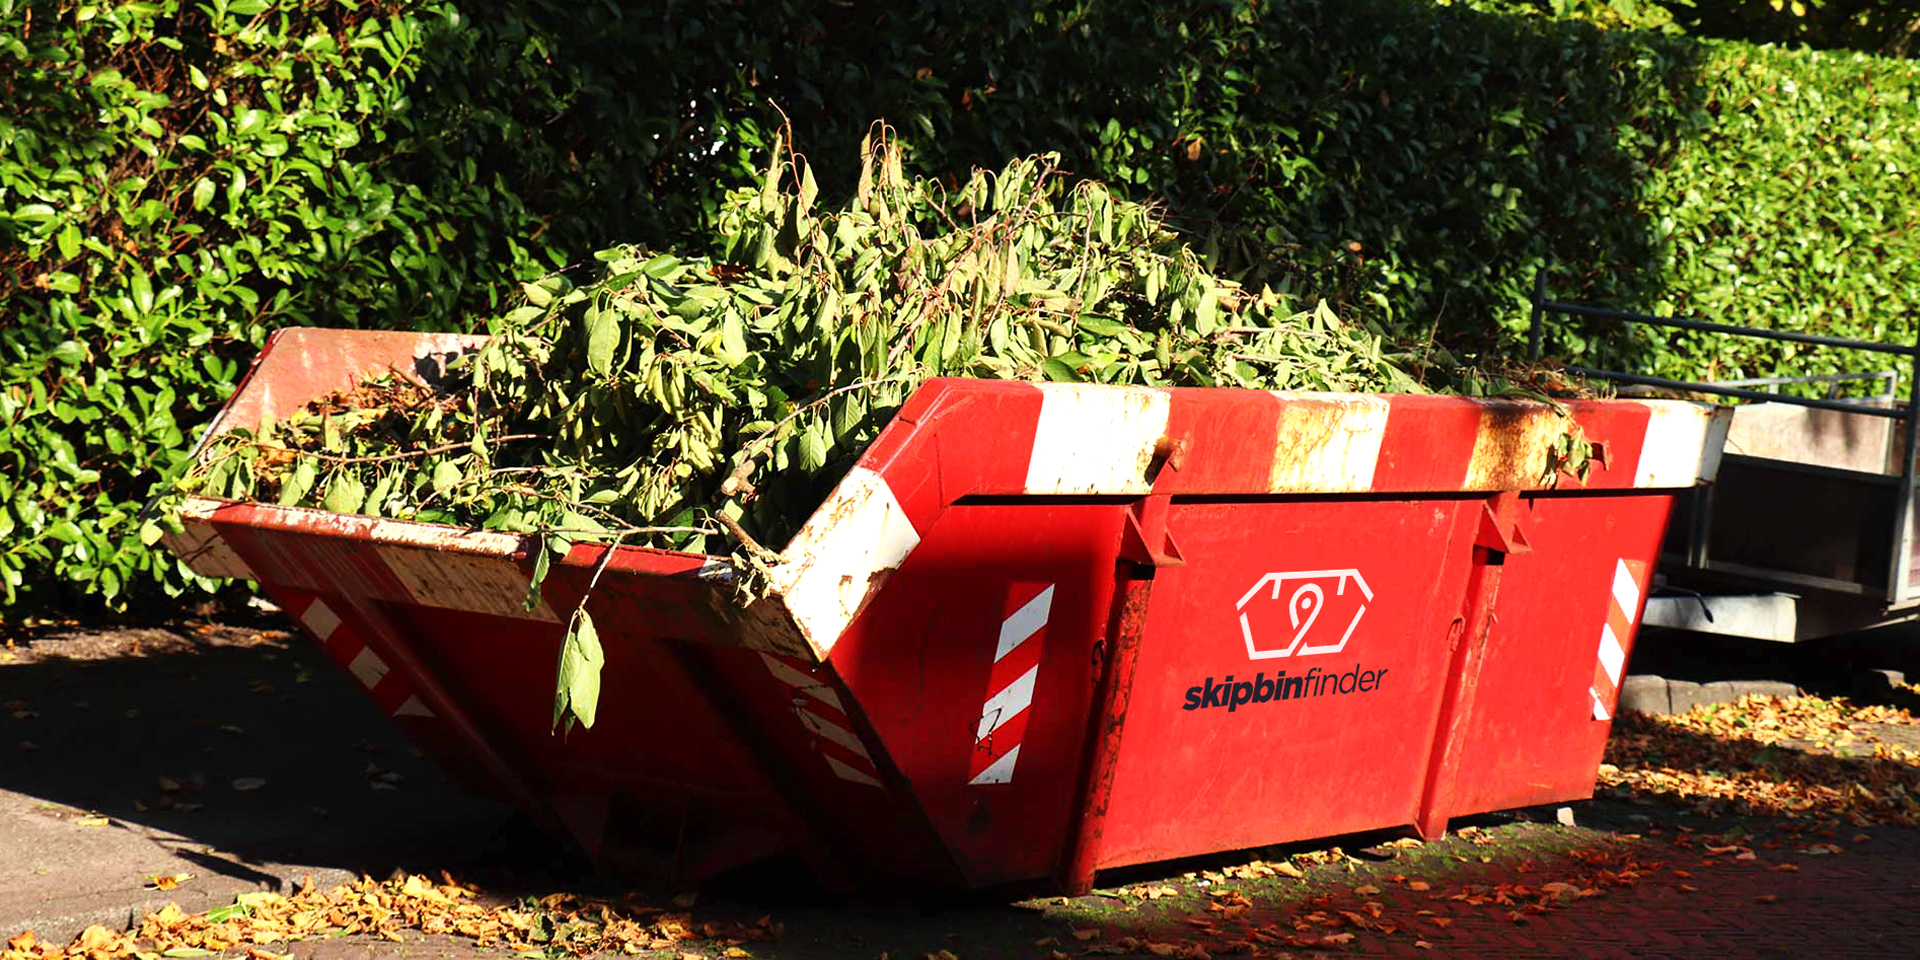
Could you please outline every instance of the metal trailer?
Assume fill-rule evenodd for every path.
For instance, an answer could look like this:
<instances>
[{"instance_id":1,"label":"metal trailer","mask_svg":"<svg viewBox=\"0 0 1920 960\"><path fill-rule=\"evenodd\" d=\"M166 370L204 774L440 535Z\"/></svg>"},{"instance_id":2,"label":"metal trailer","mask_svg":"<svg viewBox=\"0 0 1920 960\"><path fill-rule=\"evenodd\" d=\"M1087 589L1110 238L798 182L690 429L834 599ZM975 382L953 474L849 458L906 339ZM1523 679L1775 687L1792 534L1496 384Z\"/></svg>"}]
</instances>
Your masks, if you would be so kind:
<instances>
[{"instance_id":1,"label":"metal trailer","mask_svg":"<svg viewBox=\"0 0 1920 960\"><path fill-rule=\"evenodd\" d=\"M1607 455L1584 482L1553 472L1550 452L1569 422L1544 404L1464 398L1118 387L943 379L920 388L787 546L764 599L742 607L720 557L581 544L551 570L534 610L523 605L535 541L513 535L261 504L194 498L168 547L203 574L256 579L403 730L446 767L518 801L617 866L633 851L656 851L651 867L692 879L784 850L802 855L829 885L905 890L1003 888L1087 891L1097 870L1378 828L1441 832L1451 816L1589 796L1673 496L1711 477L1724 435L1724 412L1687 402L1577 401L1570 416ZM432 371L472 338L287 329L275 335L212 430L249 425L381 371ZM585 596L606 652L597 724L562 738L550 734L552 679L565 619Z\"/></svg>"},{"instance_id":2,"label":"metal trailer","mask_svg":"<svg viewBox=\"0 0 1920 960\"><path fill-rule=\"evenodd\" d=\"M1914 437L1920 421L1920 376L1910 376L1907 398L1895 398L1898 371L1709 382L1676 380L1572 365L1567 371L1636 386L1703 393L1753 402L1735 406L1718 480L1681 496L1661 554L1661 578L1643 621L1650 628L1782 642L1832 637L1920 619L1920 563L1916 563ZM1632 313L1550 300L1543 271L1535 283L1530 355L1541 358L1544 318L1552 314L1785 342L1823 348L1845 348L1904 358L1909 369L1920 374L1920 347ZM1842 383L1877 379L1885 385L1877 397L1848 400L1836 396ZM1819 382L1829 385L1828 397L1803 397L1753 388Z\"/></svg>"}]
</instances>

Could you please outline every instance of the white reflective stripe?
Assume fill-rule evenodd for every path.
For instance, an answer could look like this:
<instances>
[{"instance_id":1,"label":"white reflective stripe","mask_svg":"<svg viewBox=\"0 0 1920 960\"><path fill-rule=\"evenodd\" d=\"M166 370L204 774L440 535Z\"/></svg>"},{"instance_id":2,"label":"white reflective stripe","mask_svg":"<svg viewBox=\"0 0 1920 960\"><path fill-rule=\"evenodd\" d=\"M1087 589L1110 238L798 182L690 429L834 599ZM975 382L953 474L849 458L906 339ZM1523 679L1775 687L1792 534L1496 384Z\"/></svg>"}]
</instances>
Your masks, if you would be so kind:
<instances>
[{"instance_id":1,"label":"white reflective stripe","mask_svg":"<svg viewBox=\"0 0 1920 960\"><path fill-rule=\"evenodd\" d=\"M879 780L842 762L828 755L826 761L833 773L842 779L877 787L883 786Z\"/></svg>"},{"instance_id":2,"label":"white reflective stripe","mask_svg":"<svg viewBox=\"0 0 1920 960\"><path fill-rule=\"evenodd\" d=\"M836 744L870 762L871 758L858 739L851 732L804 709L796 711L804 724L817 735Z\"/></svg>"},{"instance_id":3,"label":"white reflective stripe","mask_svg":"<svg viewBox=\"0 0 1920 960\"><path fill-rule=\"evenodd\" d=\"M970 781L970 785L996 784L1010 782L1020 748L1016 745Z\"/></svg>"},{"instance_id":4,"label":"white reflective stripe","mask_svg":"<svg viewBox=\"0 0 1920 960\"><path fill-rule=\"evenodd\" d=\"M260 579L220 536L208 520L223 502L196 497L187 499L180 509L181 533L164 532L160 543L201 576L256 580Z\"/></svg>"},{"instance_id":5,"label":"white reflective stripe","mask_svg":"<svg viewBox=\"0 0 1920 960\"><path fill-rule=\"evenodd\" d=\"M785 597L788 611L819 657L823 658L856 615L871 590L879 584L882 574L900 566L921 539L884 477L868 468L857 466L850 471L788 545L772 575L774 591Z\"/></svg>"},{"instance_id":6,"label":"white reflective stripe","mask_svg":"<svg viewBox=\"0 0 1920 960\"><path fill-rule=\"evenodd\" d=\"M1654 400L1641 402L1648 408L1650 415L1636 468L1634 487L1689 487L1702 480L1711 481L1717 471L1733 408L1716 408L1688 401Z\"/></svg>"},{"instance_id":7,"label":"white reflective stripe","mask_svg":"<svg viewBox=\"0 0 1920 960\"><path fill-rule=\"evenodd\" d=\"M810 695L843 714L846 712L833 689L823 681L817 680L794 668L780 659L769 654L762 653L761 655L771 674L780 682Z\"/></svg>"},{"instance_id":8,"label":"white reflective stripe","mask_svg":"<svg viewBox=\"0 0 1920 960\"><path fill-rule=\"evenodd\" d=\"M382 545L376 550L383 563L402 585L413 604L478 613L509 619L557 623L561 619L543 597L531 612L524 606L530 583L513 562L504 557L475 555L445 550L432 550Z\"/></svg>"},{"instance_id":9,"label":"white reflective stripe","mask_svg":"<svg viewBox=\"0 0 1920 960\"><path fill-rule=\"evenodd\" d=\"M1054 495L1111 495L1148 493L1150 486L1145 475L1157 443L1164 436L1170 409L1170 394L1154 388L1041 384L1042 400L1025 483L1026 493Z\"/></svg>"},{"instance_id":10,"label":"white reflective stripe","mask_svg":"<svg viewBox=\"0 0 1920 960\"><path fill-rule=\"evenodd\" d=\"M1038 668L1037 664L986 701L983 708L975 740L982 740L1028 707L1031 702Z\"/></svg>"},{"instance_id":11,"label":"white reflective stripe","mask_svg":"<svg viewBox=\"0 0 1920 960\"><path fill-rule=\"evenodd\" d=\"M1621 674L1624 664L1624 651L1618 640L1614 635L1610 625L1603 625L1598 653L1599 661L1617 690L1621 681Z\"/></svg>"},{"instance_id":12,"label":"white reflective stripe","mask_svg":"<svg viewBox=\"0 0 1920 960\"><path fill-rule=\"evenodd\" d=\"M349 664L349 671L371 690L387 673L389 666L369 648L363 647L359 653Z\"/></svg>"},{"instance_id":13,"label":"white reflective stripe","mask_svg":"<svg viewBox=\"0 0 1920 960\"><path fill-rule=\"evenodd\" d=\"M1055 586L1049 585L1046 589L1023 606L1004 622L999 634L999 640L994 659L996 663L1036 633L1047 623Z\"/></svg>"},{"instance_id":14,"label":"white reflective stripe","mask_svg":"<svg viewBox=\"0 0 1920 960\"><path fill-rule=\"evenodd\" d=\"M342 621L322 600L315 599L301 615L302 622L319 641L325 642Z\"/></svg>"},{"instance_id":15,"label":"white reflective stripe","mask_svg":"<svg viewBox=\"0 0 1920 960\"><path fill-rule=\"evenodd\" d=\"M1371 489L1391 403L1384 397L1275 391L1283 405L1268 482L1270 492L1363 492Z\"/></svg>"},{"instance_id":16,"label":"white reflective stripe","mask_svg":"<svg viewBox=\"0 0 1920 960\"><path fill-rule=\"evenodd\" d=\"M407 716L415 716L431 718L435 715L415 696L411 696L393 712L394 717Z\"/></svg>"},{"instance_id":17,"label":"white reflective stripe","mask_svg":"<svg viewBox=\"0 0 1920 960\"><path fill-rule=\"evenodd\" d=\"M1630 624L1637 610L1640 594L1639 587L1623 559L1617 562L1612 587L1612 593L1614 600L1619 606L1624 617Z\"/></svg>"},{"instance_id":18,"label":"white reflective stripe","mask_svg":"<svg viewBox=\"0 0 1920 960\"><path fill-rule=\"evenodd\" d=\"M1604 721L1610 719L1610 715L1598 691L1590 690L1590 697L1592 701L1592 715L1595 720Z\"/></svg>"}]
</instances>

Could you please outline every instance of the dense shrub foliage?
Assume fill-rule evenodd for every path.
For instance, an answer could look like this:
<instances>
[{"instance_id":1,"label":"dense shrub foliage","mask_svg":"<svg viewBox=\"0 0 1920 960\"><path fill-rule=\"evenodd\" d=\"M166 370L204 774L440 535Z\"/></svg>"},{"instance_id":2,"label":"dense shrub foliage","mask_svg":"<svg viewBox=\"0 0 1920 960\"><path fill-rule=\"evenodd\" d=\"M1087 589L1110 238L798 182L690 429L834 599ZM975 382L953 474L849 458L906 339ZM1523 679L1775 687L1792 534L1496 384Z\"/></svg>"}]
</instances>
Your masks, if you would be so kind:
<instances>
[{"instance_id":1,"label":"dense shrub foliage","mask_svg":"<svg viewBox=\"0 0 1920 960\"><path fill-rule=\"evenodd\" d=\"M437 0L0 1L0 584L55 601L65 585L116 605L189 586L177 564L140 546L138 507L156 479L180 466L188 445L268 331L296 324L455 328L502 307L523 281L565 268L618 241L699 252L727 190L752 183L782 123L822 172L858 169L849 155L875 117L899 127L914 174L946 176L1045 150L1138 198L1158 197L1218 269L1287 291L1326 293L1337 305L1463 353L1511 347L1524 328L1533 273L1552 263L1558 295L1862 336L1909 337L1920 294L1911 181L1918 116L1914 62L1690 40L1615 16L1562 20L1400 0L1036 4L1022 0L916 5L823 2L704 4L508 0L464 8ZM1782 355L1717 343L1613 336L1570 323L1550 341L1558 352L1672 373L1770 374ZM822 196L846 196L853 184L827 181Z\"/></svg>"}]
</instances>

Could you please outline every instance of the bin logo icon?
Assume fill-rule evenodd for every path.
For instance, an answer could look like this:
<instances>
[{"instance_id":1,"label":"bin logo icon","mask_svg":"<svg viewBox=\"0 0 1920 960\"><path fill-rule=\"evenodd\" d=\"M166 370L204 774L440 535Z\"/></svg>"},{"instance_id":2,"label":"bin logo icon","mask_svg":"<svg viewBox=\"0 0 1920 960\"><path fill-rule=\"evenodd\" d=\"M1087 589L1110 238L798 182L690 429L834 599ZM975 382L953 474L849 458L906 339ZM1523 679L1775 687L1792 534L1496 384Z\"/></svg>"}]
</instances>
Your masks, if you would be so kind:
<instances>
[{"instance_id":1,"label":"bin logo icon","mask_svg":"<svg viewBox=\"0 0 1920 960\"><path fill-rule=\"evenodd\" d=\"M1243 596L1235 607L1250 660L1258 660L1342 652L1364 615L1374 595L1358 569L1343 569L1265 573ZM1347 597L1350 585L1360 599L1343 628L1336 623L1317 625L1328 600L1329 588L1335 597ZM1305 642L1310 638L1330 637L1333 630L1341 630L1337 642ZM1286 620L1283 625L1273 607L1285 597Z\"/></svg>"}]
</instances>

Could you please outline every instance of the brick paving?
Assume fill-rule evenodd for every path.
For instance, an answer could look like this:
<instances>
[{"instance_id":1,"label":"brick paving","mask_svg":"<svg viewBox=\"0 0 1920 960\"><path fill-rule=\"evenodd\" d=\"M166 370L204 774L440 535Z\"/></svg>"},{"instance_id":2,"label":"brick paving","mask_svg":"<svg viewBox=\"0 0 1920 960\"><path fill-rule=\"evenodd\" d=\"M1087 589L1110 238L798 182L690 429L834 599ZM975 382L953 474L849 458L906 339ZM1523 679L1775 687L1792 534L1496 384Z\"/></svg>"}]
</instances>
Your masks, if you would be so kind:
<instances>
[{"instance_id":1,"label":"brick paving","mask_svg":"<svg viewBox=\"0 0 1920 960\"><path fill-rule=\"evenodd\" d=\"M1849 831L1842 854L1815 857L1784 846L1778 850L1755 849L1754 860L1738 860L1650 841L1640 847L1665 865L1642 881L1514 924L1500 911L1476 908L1440 912L1455 919L1450 928L1421 935L1432 947L1418 950L1403 938L1377 941L1340 954L1366 956L1476 957L1794 957L1910 958L1920 955L1920 831L1908 828L1871 828L1868 841L1854 842ZM1691 877L1675 877L1673 870L1687 871Z\"/></svg>"}]
</instances>

